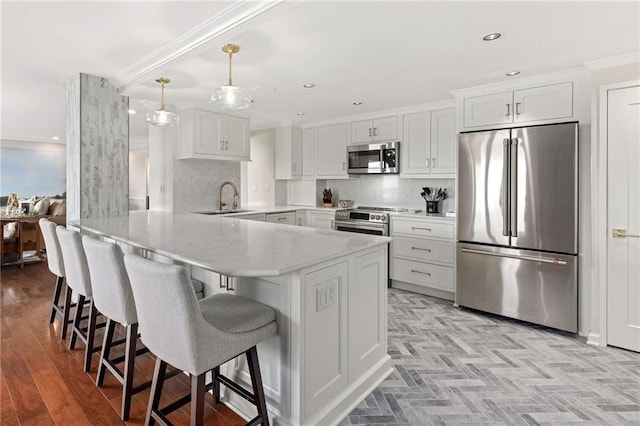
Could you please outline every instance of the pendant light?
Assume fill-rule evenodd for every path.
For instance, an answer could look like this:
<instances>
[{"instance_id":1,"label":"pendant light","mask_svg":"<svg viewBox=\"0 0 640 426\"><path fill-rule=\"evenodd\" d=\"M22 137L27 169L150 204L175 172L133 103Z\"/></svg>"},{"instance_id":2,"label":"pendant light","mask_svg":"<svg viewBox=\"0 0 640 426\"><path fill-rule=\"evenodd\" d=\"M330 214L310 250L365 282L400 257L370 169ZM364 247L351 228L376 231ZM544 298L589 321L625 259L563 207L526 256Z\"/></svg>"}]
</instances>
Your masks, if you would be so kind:
<instances>
[{"instance_id":1,"label":"pendant light","mask_svg":"<svg viewBox=\"0 0 640 426\"><path fill-rule=\"evenodd\" d=\"M146 122L152 125L163 127L171 127L179 124L179 118L178 114L165 110L164 97L164 90L165 84L171 83L169 78L160 77L155 80L157 83L161 84L161 104L160 109L153 111L147 112L146 117Z\"/></svg>"},{"instance_id":2,"label":"pendant light","mask_svg":"<svg viewBox=\"0 0 640 426\"><path fill-rule=\"evenodd\" d=\"M210 96L210 101L213 106L218 108L230 110L240 110L248 108L251 105L252 101L250 92L240 87L233 85L232 80L232 55L239 52L240 48L239 46L232 44L227 44L222 47L222 51L229 54L229 74L228 85L221 86L214 92Z\"/></svg>"}]
</instances>

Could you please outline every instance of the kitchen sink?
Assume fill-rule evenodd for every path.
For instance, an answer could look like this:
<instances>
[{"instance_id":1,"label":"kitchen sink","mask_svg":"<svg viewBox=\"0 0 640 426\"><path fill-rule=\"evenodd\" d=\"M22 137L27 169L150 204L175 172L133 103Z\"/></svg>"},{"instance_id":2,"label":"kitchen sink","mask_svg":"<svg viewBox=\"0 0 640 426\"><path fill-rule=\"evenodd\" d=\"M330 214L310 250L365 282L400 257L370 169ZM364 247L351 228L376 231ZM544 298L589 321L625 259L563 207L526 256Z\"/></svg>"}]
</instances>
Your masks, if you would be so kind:
<instances>
[{"instance_id":1,"label":"kitchen sink","mask_svg":"<svg viewBox=\"0 0 640 426\"><path fill-rule=\"evenodd\" d=\"M228 209L224 210L218 210L198 211L193 213L208 215L216 215L231 214L238 213L251 212L254 210L240 209Z\"/></svg>"}]
</instances>

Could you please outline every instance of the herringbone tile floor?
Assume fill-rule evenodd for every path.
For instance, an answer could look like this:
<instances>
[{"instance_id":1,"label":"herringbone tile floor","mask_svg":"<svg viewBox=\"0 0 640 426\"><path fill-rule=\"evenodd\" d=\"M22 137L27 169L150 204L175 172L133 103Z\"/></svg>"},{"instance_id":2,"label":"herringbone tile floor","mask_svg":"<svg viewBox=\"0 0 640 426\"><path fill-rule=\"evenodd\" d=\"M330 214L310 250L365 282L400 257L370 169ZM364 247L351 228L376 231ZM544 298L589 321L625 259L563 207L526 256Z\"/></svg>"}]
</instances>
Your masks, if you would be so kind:
<instances>
[{"instance_id":1,"label":"herringbone tile floor","mask_svg":"<svg viewBox=\"0 0 640 426\"><path fill-rule=\"evenodd\" d=\"M574 335L492 315L453 307L451 302L394 289L389 290L389 350L396 371L343 420L342 425L431 425L480 424L543 424L640 425L640 354L610 347L604 348L588 345Z\"/></svg>"}]
</instances>

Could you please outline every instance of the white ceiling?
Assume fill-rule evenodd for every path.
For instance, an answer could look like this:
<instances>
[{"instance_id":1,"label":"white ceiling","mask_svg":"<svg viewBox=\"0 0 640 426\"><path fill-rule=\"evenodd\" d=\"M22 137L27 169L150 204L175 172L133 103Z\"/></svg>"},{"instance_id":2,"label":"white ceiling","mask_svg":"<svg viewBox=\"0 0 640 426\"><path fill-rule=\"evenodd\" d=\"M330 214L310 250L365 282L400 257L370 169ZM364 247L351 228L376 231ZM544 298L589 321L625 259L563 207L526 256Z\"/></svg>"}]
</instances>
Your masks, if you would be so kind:
<instances>
[{"instance_id":1,"label":"white ceiling","mask_svg":"<svg viewBox=\"0 0 640 426\"><path fill-rule=\"evenodd\" d=\"M219 46L229 42L240 44L241 50L233 59L233 83L245 87L275 87L274 93L257 90L254 104L241 114L250 117L252 128L264 128L291 122L313 122L373 111L451 99L450 90L507 80L504 73L514 69L522 72L517 78L582 66L586 62L640 51L640 2L576 2L389 1L367 2L296 1L292 2L123 2L47 2L1 1L2 81L0 138L5 139L48 141L54 136L65 137L65 81L80 72L108 77L128 96L139 113L132 117L132 137L145 135L144 112L158 101L159 90L154 80L160 75L173 79L166 91L167 102L175 109L190 105L206 106L210 91L227 80L227 58ZM238 17L242 11L269 3L271 8L244 23ZM206 33L200 46L181 55L174 53ZM482 36L491 32L503 33L495 42L482 42ZM314 89L301 88L306 81L317 85ZM363 101L363 106L352 106L352 101ZM236 23L228 29L223 21Z\"/></svg>"}]
</instances>

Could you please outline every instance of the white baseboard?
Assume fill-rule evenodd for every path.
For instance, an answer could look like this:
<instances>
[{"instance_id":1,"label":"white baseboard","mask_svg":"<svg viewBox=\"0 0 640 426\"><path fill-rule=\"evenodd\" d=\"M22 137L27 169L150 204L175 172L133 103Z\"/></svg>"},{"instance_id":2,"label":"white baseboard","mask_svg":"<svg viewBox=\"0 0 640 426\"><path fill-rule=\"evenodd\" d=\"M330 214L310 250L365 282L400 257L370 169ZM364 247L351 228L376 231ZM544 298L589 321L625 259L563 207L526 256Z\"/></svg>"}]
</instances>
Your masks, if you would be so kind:
<instances>
[{"instance_id":1,"label":"white baseboard","mask_svg":"<svg viewBox=\"0 0 640 426\"><path fill-rule=\"evenodd\" d=\"M426 287L405 282L396 280L392 280L392 288L396 288L404 290L422 294L439 298L454 301L455 299L455 294L452 292L431 288Z\"/></svg>"},{"instance_id":2,"label":"white baseboard","mask_svg":"<svg viewBox=\"0 0 640 426\"><path fill-rule=\"evenodd\" d=\"M603 344L600 340L600 334L596 333L590 333L587 335L587 339L586 343L590 345L599 346L606 346L606 344Z\"/></svg>"}]
</instances>

